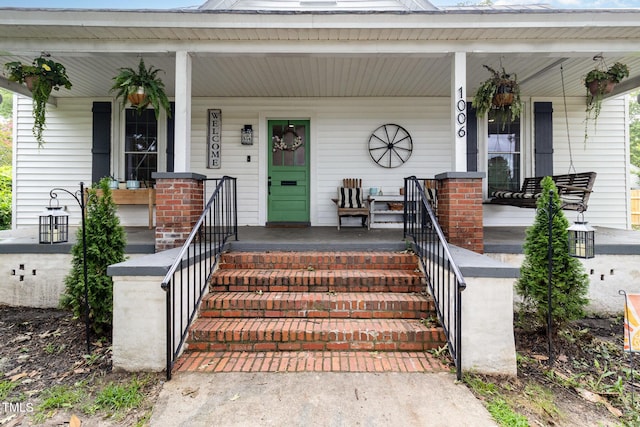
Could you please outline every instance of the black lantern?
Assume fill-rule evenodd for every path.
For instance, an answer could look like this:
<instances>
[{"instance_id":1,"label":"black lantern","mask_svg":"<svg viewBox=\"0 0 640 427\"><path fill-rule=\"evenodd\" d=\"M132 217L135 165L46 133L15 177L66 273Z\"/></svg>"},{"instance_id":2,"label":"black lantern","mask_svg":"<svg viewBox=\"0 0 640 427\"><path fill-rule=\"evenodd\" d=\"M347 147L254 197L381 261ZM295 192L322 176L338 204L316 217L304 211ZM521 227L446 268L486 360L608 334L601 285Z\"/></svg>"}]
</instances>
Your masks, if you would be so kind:
<instances>
[{"instance_id":1,"label":"black lantern","mask_svg":"<svg viewBox=\"0 0 640 427\"><path fill-rule=\"evenodd\" d=\"M68 242L69 228L69 214L60 207L56 199L52 199L51 198L49 206L47 206L39 217L39 243L51 244L64 242ZM56 205L52 207L51 200L56 200Z\"/></svg>"},{"instance_id":2,"label":"black lantern","mask_svg":"<svg viewBox=\"0 0 640 427\"><path fill-rule=\"evenodd\" d=\"M595 231L587 222L583 220L582 214L580 214L578 220L568 228L568 243L569 255L579 258L594 258L595 253L594 248L595 246L594 241Z\"/></svg>"},{"instance_id":3,"label":"black lantern","mask_svg":"<svg viewBox=\"0 0 640 427\"><path fill-rule=\"evenodd\" d=\"M246 124L242 130L241 128L241 144L244 145L252 145L253 143L253 134L252 125L248 124Z\"/></svg>"}]
</instances>

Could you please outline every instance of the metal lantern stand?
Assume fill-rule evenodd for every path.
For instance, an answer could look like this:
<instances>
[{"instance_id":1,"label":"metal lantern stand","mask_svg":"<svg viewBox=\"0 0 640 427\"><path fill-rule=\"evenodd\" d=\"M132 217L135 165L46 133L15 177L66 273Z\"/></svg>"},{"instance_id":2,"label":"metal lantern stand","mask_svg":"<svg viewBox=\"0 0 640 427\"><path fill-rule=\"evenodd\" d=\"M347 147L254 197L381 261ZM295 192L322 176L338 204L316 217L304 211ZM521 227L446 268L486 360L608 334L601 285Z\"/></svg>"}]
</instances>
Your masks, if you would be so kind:
<instances>
[{"instance_id":1,"label":"metal lantern stand","mask_svg":"<svg viewBox=\"0 0 640 427\"><path fill-rule=\"evenodd\" d=\"M86 332L86 338L87 354L91 354L90 339L89 298L88 285L87 255L86 232L86 209L84 191L84 183L80 181L80 189L74 193L64 188L55 188L50 191L50 198L57 201L58 192L63 192L68 194L74 198L81 209L82 229L83 264L84 292L84 312ZM68 228L68 221L67 223L67 230Z\"/></svg>"},{"instance_id":2,"label":"metal lantern stand","mask_svg":"<svg viewBox=\"0 0 640 427\"><path fill-rule=\"evenodd\" d=\"M560 212L562 208L555 210L553 204L553 190L549 191L549 203L548 208L542 210L548 214L548 278L547 295L548 299L547 328L547 333L549 360L549 366L554 365L554 357L552 341L552 310L553 306L552 301L552 281L553 259L552 237L553 229L553 217ZM568 228L568 252L570 256L582 258L594 258L594 229L586 224L588 222L580 221L576 221L576 223Z\"/></svg>"},{"instance_id":3,"label":"metal lantern stand","mask_svg":"<svg viewBox=\"0 0 640 427\"><path fill-rule=\"evenodd\" d=\"M595 257L595 231L584 219L582 211L579 215L578 219L568 230L568 234L569 254L574 257L587 259Z\"/></svg>"},{"instance_id":4,"label":"metal lantern stand","mask_svg":"<svg viewBox=\"0 0 640 427\"><path fill-rule=\"evenodd\" d=\"M49 206L45 207L44 211L39 217L39 243L44 244L50 244L66 242L68 241L69 226L69 214L60 207L56 199L51 199L50 200ZM52 201L55 200L56 205L52 207Z\"/></svg>"}]
</instances>

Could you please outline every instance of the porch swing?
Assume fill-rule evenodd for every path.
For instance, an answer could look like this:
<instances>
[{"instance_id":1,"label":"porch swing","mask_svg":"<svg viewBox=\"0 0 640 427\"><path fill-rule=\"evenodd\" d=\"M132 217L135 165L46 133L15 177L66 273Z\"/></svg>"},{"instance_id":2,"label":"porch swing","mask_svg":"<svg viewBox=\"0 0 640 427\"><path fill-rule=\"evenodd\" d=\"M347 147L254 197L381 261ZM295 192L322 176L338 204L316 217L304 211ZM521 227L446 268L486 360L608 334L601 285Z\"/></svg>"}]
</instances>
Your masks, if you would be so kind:
<instances>
[{"instance_id":1,"label":"porch swing","mask_svg":"<svg viewBox=\"0 0 640 427\"><path fill-rule=\"evenodd\" d=\"M566 210L571 210L582 212L586 211L588 207L588 202L596 177L596 172L586 172L576 173L573 163L569 128L566 105L567 107L563 69L562 65L560 66L565 110L565 118L568 142L570 162L568 174L556 175L551 176L557 188L562 204L562 208ZM525 208L536 208L538 199L542 192L541 180L545 177L530 177L524 179L523 183L519 191L494 191L491 195L490 203L494 204L507 205Z\"/></svg>"}]
</instances>

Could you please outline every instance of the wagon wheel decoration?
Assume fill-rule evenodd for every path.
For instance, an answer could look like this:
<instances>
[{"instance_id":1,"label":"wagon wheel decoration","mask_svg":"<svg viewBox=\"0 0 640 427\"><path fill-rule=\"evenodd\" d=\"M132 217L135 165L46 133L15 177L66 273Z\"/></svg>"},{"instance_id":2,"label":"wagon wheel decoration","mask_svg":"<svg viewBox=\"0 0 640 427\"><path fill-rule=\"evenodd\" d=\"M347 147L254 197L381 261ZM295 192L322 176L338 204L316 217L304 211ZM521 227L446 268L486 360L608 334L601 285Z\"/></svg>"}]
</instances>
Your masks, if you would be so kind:
<instances>
[{"instance_id":1,"label":"wagon wheel decoration","mask_svg":"<svg viewBox=\"0 0 640 427\"><path fill-rule=\"evenodd\" d=\"M369 139L369 153L374 162L383 167L388 168L394 168L402 165L408 160L412 153L413 146L410 134L401 126L394 124L385 124L376 129L371 135Z\"/></svg>"}]
</instances>

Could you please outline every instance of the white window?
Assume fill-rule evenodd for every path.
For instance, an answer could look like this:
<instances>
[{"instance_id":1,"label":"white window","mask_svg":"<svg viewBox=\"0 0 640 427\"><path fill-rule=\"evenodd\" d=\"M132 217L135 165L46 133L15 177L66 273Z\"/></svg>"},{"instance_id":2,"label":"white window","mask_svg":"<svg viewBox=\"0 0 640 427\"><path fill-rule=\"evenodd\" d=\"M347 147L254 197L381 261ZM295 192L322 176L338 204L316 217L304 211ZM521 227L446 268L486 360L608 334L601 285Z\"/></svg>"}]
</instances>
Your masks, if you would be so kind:
<instances>
[{"instance_id":1,"label":"white window","mask_svg":"<svg viewBox=\"0 0 640 427\"><path fill-rule=\"evenodd\" d=\"M496 190L516 191L520 188L521 170L521 153L520 118L512 121L499 110L491 110L488 114L487 167L488 195L490 196Z\"/></svg>"}]
</instances>

